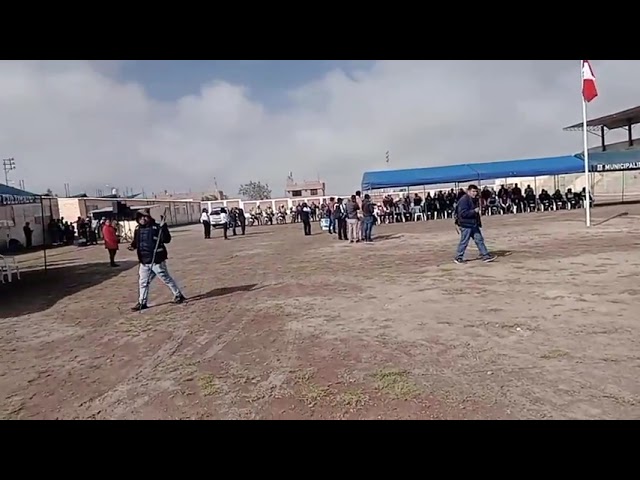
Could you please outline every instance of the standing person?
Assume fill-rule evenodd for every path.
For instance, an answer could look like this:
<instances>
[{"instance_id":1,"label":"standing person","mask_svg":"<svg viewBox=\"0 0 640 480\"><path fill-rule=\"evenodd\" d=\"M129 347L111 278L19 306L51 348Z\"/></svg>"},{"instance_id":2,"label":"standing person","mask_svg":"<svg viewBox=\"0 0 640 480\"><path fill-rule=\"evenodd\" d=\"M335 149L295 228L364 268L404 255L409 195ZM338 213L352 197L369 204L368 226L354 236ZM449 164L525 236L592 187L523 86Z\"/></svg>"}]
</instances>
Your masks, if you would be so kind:
<instances>
[{"instance_id":1,"label":"standing person","mask_svg":"<svg viewBox=\"0 0 640 480\"><path fill-rule=\"evenodd\" d=\"M358 213L356 231L357 236L356 241L358 242L364 238L364 228L363 215L363 211L362 207L363 203L361 196L361 191L356 191L355 195L358 208Z\"/></svg>"},{"instance_id":2,"label":"standing person","mask_svg":"<svg viewBox=\"0 0 640 480\"><path fill-rule=\"evenodd\" d=\"M343 202L343 198L338 198L334 210L333 215L334 217L339 240L348 240L347 230L346 211L346 206Z\"/></svg>"},{"instance_id":3,"label":"standing person","mask_svg":"<svg viewBox=\"0 0 640 480\"><path fill-rule=\"evenodd\" d=\"M375 219L374 214L374 205L371 201L369 194L365 194L363 202L363 216L364 242L368 243L372 242L372 231L374 224Z\"/></svg>"},{"instance_id":4,"label":"standing person","mask_svg":"<svg viewBox=\"0 0 640 480\"><path fill-rule=\"evenodd\" d=\"M237 223L238 225L237 211L236 207L233 207L229 212L229 224L232 231L232 235L235 236L237 235L236 229Z\"/></svg>"},{"instance_id":5,"label":"standing person","mask_svg":"<svg viewBox=\"0 0 640 480\"><path fill-rule=\"evenodd\" d=\"M300 212L300 217L303 223L303 227L304 235L307 236L311 235L311 210L305 201L302 205Z\"/></svg>"},{"instance_id":6,"label":"standing person","mask_svg":"<svg viewBox=\"0 0 640 480\"><path fill-rule=\"evenodd\" d=\"M460 264L464 263L464 255L470 239L473 238L484 262L492 262L497 258L490 254L485 244L481 230L482 226L481 222L480 209L478 205L478 187L475 185L469 185L467 192L459 201L456 210L456 223L460 229L460 240L454 261L455 263Z\"/></svg>"},{"instance_id":7,"label":"standing person","mask_svg":"<svg viewBox=\"0 0 640 480\"><path fill-rule=\"evenodd\" d=\"M222 223L224 239L226 240L228 239L228 235L229 223L230 219L226 208L222 207L220 210L220 218Z\"/></svg>"},{"instance_id":8,"label":"standing person","mask_svg":"<svg viewBox=\"0 0 640 480\"><path fill-rule=\"evenodd\" d=\"M150 284L156 276L169 288L174 296L173 303L182 304L186 299L169 273L166 262L168 255L166 244L171 243L171 235L166 224L157 224L150 214L149 210L145 209L139 215L137 219L138 224L134 232L134 238L128 250L136 250L140 264L139 269L139 302L132 308L132 312L148 308L147 303Z\"/></svg>"},{"instance_id":9,"label":"standing person","mask_svg":"<svg viewBox=\"0 0 640 480\"><path fill-rule=\"evenodd\" d=\"M209 213L208 211L205 207L202 211L201 218L200 220L203 225L204 229L204 238L206 239L210 239L211 237L211 223Z\"/></svg>"},{"instance_id":10,"label":"standing person","mask_svg":"<svg viewBox=\"0 0 640 480\"><path fill-rule=\"evenodd\" d=\"M245 214L243 208L239 207L236 207L237 215L237 219L241 229L241 235L245 235L246 225L246 219Z\"/></svg>"},{"instance_id":11,"label":"standing person","mask_svg":"<svg viewBox=\"0 0 640 480\"><path fill-rule=\"evenodd\" d=\"M111 220L107 219L104 223L102 229L102 236L104 240L104 245L108 252L109 256L110 266L113 267L119 266L115 263L116 254L119 248L119 243L117 235L116 228L112 224Z\"/></svg>"},{"instance_id":12,"label":"standing person","mask_svg":"<svg viewBox=\"0 0 640 480\"><path fill-rule=\"evenodd\" d=\"M33 231L30 227L30 222L25 222L25 224L23 228L23 232L25 237L25 247L26 249L30 249L33 245L32 241L33 235Z\"/></svg>"},{"instance_id":13,"label":"standing person","mask_svg":"<svg viewBox=\"0 0 640 480\"><path fill-rule=\"evenodd\" d=\"M358 232L360 209L356 199L356 195L352 195L346 206L346 219L348 230L348 238L350 243L359 242L359 237Z\"/></svg>"},{"instance_id":14,"label":"standing person","mask_svg":"<svg viewBox=\"0 0 640 480\"><path fill-rule=\"evenodd\" d=\"M333 234L337 232L337 227L336 222L334 217L334 213L336 202L334 197L330 197L328 204L327 204L324 212L323 212L328 219L329 220L328 231L329 234Z\"/></svg>"}]
</instances>

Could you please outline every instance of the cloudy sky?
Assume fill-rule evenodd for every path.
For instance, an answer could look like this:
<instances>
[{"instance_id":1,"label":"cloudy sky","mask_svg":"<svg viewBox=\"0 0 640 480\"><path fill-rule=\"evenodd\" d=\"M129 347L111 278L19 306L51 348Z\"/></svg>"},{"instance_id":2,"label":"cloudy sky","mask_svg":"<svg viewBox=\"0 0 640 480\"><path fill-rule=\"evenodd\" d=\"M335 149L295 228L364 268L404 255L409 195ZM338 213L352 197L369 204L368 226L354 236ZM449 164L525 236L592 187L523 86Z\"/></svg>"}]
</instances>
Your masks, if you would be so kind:
<instances>
[{"instance_id":1,"label":"cloudy sky","mask_svg":"<svg viewBox=\"0 0 640 480\"><path fill-rule=\"evenodd\" d=\"M199 191L212 189L214 176L221 188L231 195L236 194L239 184L253 179L270 183L275 197L282 193L289 170L296 179L325 179L330 193L344 194L358 187L364 170L440 165L570 154L581 150L581 134L562 132L562 127L581 120L579 60L551 61L242 61L0 61L0 156L16 158L17 170L11 173L11 180L24 180L27 190L64 192L63 184L70 183L72 192L93 192L108 185L149 191ZM601 95L590 106L590 118L640 104L640 61L592 61ZM385 164L385 151L391 151L391 166Z\"/></svg>"}]
</instances>

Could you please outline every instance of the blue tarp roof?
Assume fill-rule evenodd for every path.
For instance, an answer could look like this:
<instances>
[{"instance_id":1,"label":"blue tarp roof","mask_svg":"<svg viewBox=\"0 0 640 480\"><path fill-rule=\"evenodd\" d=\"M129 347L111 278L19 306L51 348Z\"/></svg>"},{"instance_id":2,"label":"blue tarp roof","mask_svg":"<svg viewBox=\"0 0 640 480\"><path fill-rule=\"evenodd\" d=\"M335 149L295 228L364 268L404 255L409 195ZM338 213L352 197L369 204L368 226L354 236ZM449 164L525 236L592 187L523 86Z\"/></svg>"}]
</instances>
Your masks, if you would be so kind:
<instances>
[{"instance_id":1,"label":"blue tarp roof","mask_svg":"<svg viewBox=\"0 0 640 480\"><path fill-rule=\"evenodd\" d=\"M504 178L531 177L551 175L573 174L584 171L584 164L582 159L572 155L567 156L552 157L532 159L505 161L474 164L469 164L470 167L477 171L479 180L490 180Z\"/></svg>"},{"instance_id":2,"label":"blue tarp roof","mask_svg":"<svg viewBox=\"0 0 640 480\"><path fill-rule=\"evenodd\" d=\"M362 181L362 191L367 190L441 184L489 180L503 178L526 177L580 173L584 168L583 160L576 156L553 157L496 162L469 164L463 164L450 166L412 169L369 172L364 173Z\"/></svg>"},{"instance_id":3,"label":"blue tarp roof","mask_svg":"<svg viewBox=\"0 0 640 480\"><path fill-rule=\"evenodd\" d=\"M376 189L414 186L419 185L427 185L443 183L466 182L477 179L477 173L473 170L465 165L450 166L382 171L367 172L363 175L362 186L363 191Z\"/></svg>"},{"instance_id":4,"label":"blue tarp roof","mask_svg":"<svg viewBox=\"0 0 640 480\"><path fill-rule=\"evenodd\" d=\"M38 196L29 192L9 186L4 184L0 184L0 204L5 205L11 204L28 203L34 203L38 200Z\"/></svg>"}]
</instances>

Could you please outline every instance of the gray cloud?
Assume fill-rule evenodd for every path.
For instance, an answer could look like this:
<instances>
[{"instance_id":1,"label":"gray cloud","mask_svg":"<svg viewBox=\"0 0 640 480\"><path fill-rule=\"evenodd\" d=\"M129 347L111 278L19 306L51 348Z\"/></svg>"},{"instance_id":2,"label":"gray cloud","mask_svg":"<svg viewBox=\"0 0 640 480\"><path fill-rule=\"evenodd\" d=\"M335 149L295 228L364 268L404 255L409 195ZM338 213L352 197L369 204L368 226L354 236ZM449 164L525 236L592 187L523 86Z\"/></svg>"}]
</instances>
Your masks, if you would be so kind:
<instances>
[{"instance_id":1,"label":"gray cloud","mask_svg":"<svg viewBox=\"0 0 640 480\"><path fill-rule=\"evenodd\" d=\"M385 169L384 152L390 149L394 168L509 159L573 153L581 149L581 135L561 131L562 127L581 120L579 60L556 61L379 61L371 67L349 72L334 71L289 93L290 103L286 110L272 111L253 100L244 86L215 81L203 85L198 95L186 96L174 102L160 102L149 97L141 84L125 83L118 78L119 62L0 62L0 155L16 157L18 168L12 178L25 180L28 189L39 191L50 187L59 192L66 181L76 190L92 191L107 184L161 191L211 188L215 176L222 188L234 195L239 184L250 179L268 181L278 195L290 170L300 179L323 177L332 193L346 193L357 188L364 170ZM590 117L636 105L639 61L593 61L601 96L590 105Z\"/></svg>"}]
</instances>

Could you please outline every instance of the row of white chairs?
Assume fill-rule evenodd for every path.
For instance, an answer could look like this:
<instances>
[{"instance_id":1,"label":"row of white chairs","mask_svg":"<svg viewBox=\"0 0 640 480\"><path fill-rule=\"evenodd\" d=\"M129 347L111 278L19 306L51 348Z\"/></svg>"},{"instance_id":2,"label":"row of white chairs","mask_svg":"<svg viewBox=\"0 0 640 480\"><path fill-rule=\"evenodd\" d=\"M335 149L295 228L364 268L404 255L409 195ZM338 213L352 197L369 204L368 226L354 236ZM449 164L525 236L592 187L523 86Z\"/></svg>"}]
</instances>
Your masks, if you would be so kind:
<instances>
[{"instance_id":1,"label":"row of white chairs","mask_svg":"<svg viewBox=\"0 0 640 480\"><path fill-rule=\"evenodd\" d=\"M14 274L16 276L17 280L21 280L19 267L15 257L7 257L0 255L0 283L5 283L5 275L8 282L12 282Z\"/></svg>"}]
</instances>

